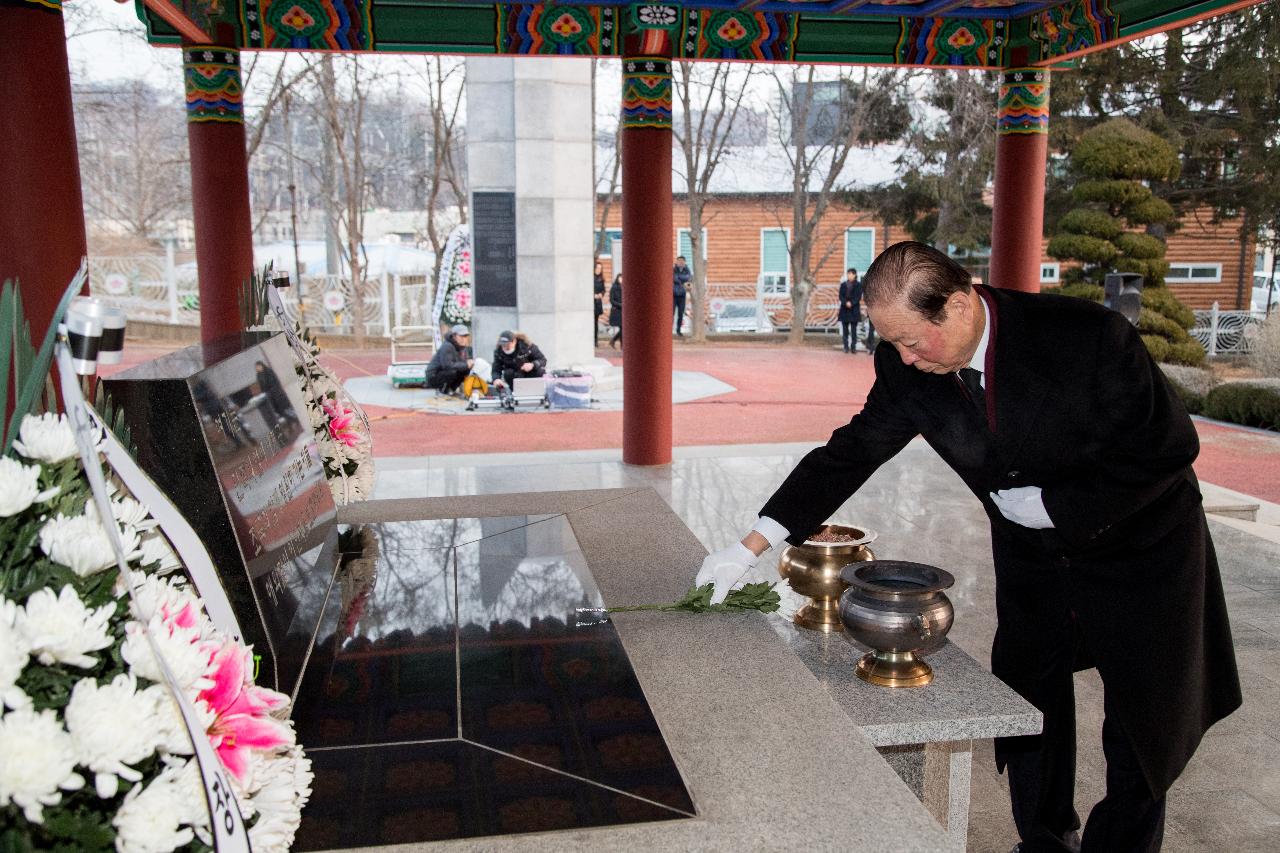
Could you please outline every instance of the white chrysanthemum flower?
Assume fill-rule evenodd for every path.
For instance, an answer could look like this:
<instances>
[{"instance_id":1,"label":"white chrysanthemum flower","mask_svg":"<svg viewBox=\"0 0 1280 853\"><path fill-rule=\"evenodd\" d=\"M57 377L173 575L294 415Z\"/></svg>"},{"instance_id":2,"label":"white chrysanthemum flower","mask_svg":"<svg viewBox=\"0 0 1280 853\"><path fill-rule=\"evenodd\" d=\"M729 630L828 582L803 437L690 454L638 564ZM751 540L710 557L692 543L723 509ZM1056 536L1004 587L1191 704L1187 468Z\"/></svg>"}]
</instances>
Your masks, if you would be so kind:
<instances>
[{"instance_id":1,"label":"white chrysanthemum flower","mask_svg":"<svg viewBox=\"0 0 1280 853\"><path fill-rule=\"evenodd\" d=\"M259 818L249 830L249 836L254 850L270 853L288 851L292 844L300 822L302 808L309 799L313 777L310 760L305 757L301 746L294 745L287 753L265 759L254 768L254 791L251 800L253 810L259 814Z\"/></svg>"},{"instance_id":2,"label":"white chrysanthemum flower","mask_svg":"<svg viewBox=\"0 0 1280 853\"><path fill-rule=\"evenodd\" d=\"M147 634L154 640L177 683L189 696L213 686L213 682L209 677L212 658L217 646L203 641L197 628L185 628L164 620L157 615L150 622L145 633L141 622L131 621L126 624L126 638L121 648L122 659L126 661L135 675L159 683L164 683L165 679L151 649Z\"/></svg>"},{"instance_id":3,"label":"white chrysanthemum flower","mask_svg":"<svg viewBox=\"0 0 1280 853\"><path fill-rule=\"evenodd\" d=\"M26 465L10 457L0 457L0 517L10 517L24 511L35 503L42 503L60 492L57 487L41 491L38 482L41 469L39 465Z\"/></svg>"},{"instance_id":4,"label":"white chrysanthemum flower","mask_svg":"<svg viewBox=\"0 0 1280 853\"><path fill-rule=\"evenodd\" d=\"M111 822L117 833L115 846L118 853L164 853L190 843L194 838L189 819L197 809L207 812L203 795L198 786L193 791L190 782L193 771L187 768L193 761L167 767L146 786L134 785Z\"/></svg>"},{"instance_id":5,"label":"white chrysanthemum flower","mask_svg":"<svg viewBox=\"0 0 1280 853\"><path fill-rule=\"evenodd\" d=\"M157 747L158 733L154 725L155 705L153 697L137 690L137 679L131 674L119 674L108 684L99 686L93 678L84 678L76 684L64 712L67 728L73 741L78 762L95 773L95 786L99 797L106 799L116 796L120 779L136 783L142 779L141 773L130 766L152 755Z\"/></svg>"},{"instance_id":6,"label":"white chrysanthemum flower","mask_svg":"<svg viewBox=\"0 0 1280 853\"><path fill-rule=\"evenodd\" d=\"M72 586L67 584L56 594L49 588L40 589L31 595L16 620L18 631L23 635L31 652L41 664L51 665L57 662L88 669L96 665L97 659L89 653L110 647L113 643L109 628L109 620L117 606L113 601L92 610L85 606Z\"/></svg>"},{"instance_id":7,"label":"white chrysanthemum flower","mask_svg":"<svg viewBox=\"0 0 1280 853\"><path fill-rule=\"evenodd\" d=\"M69 518L61 514L47 521L39 533L41 550L53 561L69 567L80 577L86 577L116 565L116 558L106 530L100 520L94 503L89 500L82 515ZM120 530L120 540L127 559L134 559L138 554L138 532L127 526Z\"/></svg>"},{"instance_id":8,"label":"white chrysanthemum flower","mask_svg":"<svg viewBox=\"0 0 1280 853\"><path fill-rule=\"evenodd\" d=\"M323 430L327 433L328 416L320 406L312 402L308 404L308 413L311 426L314 433Z\"/></svg>"},{"instance_id":9,"label":"white chrysanthemum flower","mask_svg":"<svg viewBox=\"0 0 1280 853\"><path fill-rule=\"evenodd\" d=\"M0 715L5 706L15 710L30 707L32 701L16 683L29 659L29 647L25 637L17 629L17 620L20 610L17 604L0 596Z\"/></svg>"},{"instance_id":10,"label":"white chrysanthemum flower","mask_svg":"<svg viewBox=\"0 0 1280 853\"><path fill-rule=\"evenodd\" d=\"M26 820L39 824L43 823L43 806L56 806L61 800L61 790L74 791L83 787L84 779L74 772L76 761L72 740L52 709L37 713L29 708L11 712L0 718L0 802L0 806L6 806L11 802L23 809Z\"/></svg>"},{"instance_id":11,"label":"white chrysanthemum flower","mask_svg":"<svg viewBox=\"0 0 1280 853\"><path fill-rule=\"evenodd\" d=\"M141 532L149 530L158 526L158 521L151 516L148 508L132 497L124 496L120 500L111 502L114 516L118 522L128 528Z\"/></svg>"},{"instance_id":12,"label":"white chrysanthemum flower","mask_svg":"<svg viewBox=\"0 0 1280 853\"><path fill-rule=\"evenodd\" d=\"M353 500L366 500L372 493L376 478L376 471L372 459L361 459L355 473L348 478Z\"/></svg>"},{"instance_id":13,"label":"white chrysanthemum flower","mask_svg":"<svg viewBox=\"0 0 1280 853\"><path fill-rule=\"evenodd\" d=\"M146 574L136 572L131 575L135 581L133 594L129 607L134 620L145 621L156 615L164 622L174 624L178 627L196 630L200 639L210 639L215 631L208 619L201 602L187 584L184 577L163 577L157 574Z\"/></svg>"},{"instance_id":14,"label":"white chrysanthemum flower","mask_svg":"<svg viewBox=\"0 0 1280 853\"><path fill-rule=\"evenodd\" d=\"M20 428L19 438L13 442L13 448L27 458L51 464L57 463L77 455L78 451L73 432L65 414L45 413L39 416L28 415L24 416Z\"/></svg>"},{"instance_id":15,"label":"white chrysanthemum flower","mask_svg":"<svg viewBox=\"0 0 1280 853\"><path fill-rule=\"evenodd\" d=\"M141 693L152 703L151 719L155 726L158 749L167 755L191 755L193 751L189 733L177 704L166 684L153 684ZM213 723L217 715L204 702L196 701L193 706L201 723L206 731Z\"/></svg>"},{"instance_id":16,"label":"white chrysanthemum flower","mask_svg":"<svg viewBox=\"0 0 1280 853\"><path fill-rule=\"evenodd\" d=\"M138 564L145 567L157 564L151 571L160 575L168 574L181 567L181 563L165 537L157 531L142 540Z\"/></svg>"}]
</instances>

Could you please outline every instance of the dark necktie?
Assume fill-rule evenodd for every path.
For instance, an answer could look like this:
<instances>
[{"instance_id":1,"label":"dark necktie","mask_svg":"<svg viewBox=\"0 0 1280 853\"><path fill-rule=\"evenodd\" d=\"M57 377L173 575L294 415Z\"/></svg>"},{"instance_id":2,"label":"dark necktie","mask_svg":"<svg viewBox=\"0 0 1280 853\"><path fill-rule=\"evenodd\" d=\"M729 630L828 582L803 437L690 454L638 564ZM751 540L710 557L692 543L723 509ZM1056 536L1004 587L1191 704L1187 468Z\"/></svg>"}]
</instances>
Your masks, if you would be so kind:
<instances>
[{"instance_id":1,"label":"dark necktie","mask_svg":"<svg viewBox=\"0 0 1280 853\"><path fill-rule=\"evenodd\" d=\"M958 374L975 406L985 415L986 411L985 394L981 383L982 371L967 367L959 370Z\"/></svg>"}]
</instances>

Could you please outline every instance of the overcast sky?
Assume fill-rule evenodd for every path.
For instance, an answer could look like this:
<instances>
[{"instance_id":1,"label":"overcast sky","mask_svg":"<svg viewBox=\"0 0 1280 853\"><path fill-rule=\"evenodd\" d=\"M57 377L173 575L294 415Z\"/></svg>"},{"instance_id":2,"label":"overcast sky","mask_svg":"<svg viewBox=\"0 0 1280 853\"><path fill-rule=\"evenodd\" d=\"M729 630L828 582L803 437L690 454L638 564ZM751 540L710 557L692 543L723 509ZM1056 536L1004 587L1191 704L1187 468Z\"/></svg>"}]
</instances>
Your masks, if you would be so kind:
<instances>
[{"instance_id":1,"label":"overcast sky","mask_svg":"<svg viewBox=\"0 0 1280 853\"><path fill-rule=\"evenodd\" d=\"M82 84L122 78L143 79L157 86L175 86L181 91L181 60L179 50L154 48L145 42L145 30L138 18L132 2L120 3L107 0L79 0L65 6L68 54L74 83Z\"/></svg>"}]
</instances>

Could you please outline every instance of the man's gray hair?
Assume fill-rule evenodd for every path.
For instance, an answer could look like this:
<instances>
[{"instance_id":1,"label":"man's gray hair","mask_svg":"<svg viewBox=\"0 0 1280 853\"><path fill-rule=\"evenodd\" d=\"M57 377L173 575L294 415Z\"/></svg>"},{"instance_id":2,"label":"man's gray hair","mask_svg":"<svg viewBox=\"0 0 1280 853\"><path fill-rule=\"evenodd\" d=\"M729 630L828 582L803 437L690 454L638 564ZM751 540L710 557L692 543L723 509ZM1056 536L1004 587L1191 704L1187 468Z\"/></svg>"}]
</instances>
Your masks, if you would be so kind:
<instances>
[{"instance_id":1,"label":"man's gray hair","mask_svg":"<svg viewBox=\"0 0 1280 853\"><path fill-rule=\"evenodd\" d=\"M933 323L940 323L946 320L945 306L949 297L957 291L970 293L970 272L943 253L926 244L914 241L903 241L890 246L873 261L863 277L864 291L863 297L868 306L888 304L904 299L909 308Z\"/></svg>"}]
</instances>

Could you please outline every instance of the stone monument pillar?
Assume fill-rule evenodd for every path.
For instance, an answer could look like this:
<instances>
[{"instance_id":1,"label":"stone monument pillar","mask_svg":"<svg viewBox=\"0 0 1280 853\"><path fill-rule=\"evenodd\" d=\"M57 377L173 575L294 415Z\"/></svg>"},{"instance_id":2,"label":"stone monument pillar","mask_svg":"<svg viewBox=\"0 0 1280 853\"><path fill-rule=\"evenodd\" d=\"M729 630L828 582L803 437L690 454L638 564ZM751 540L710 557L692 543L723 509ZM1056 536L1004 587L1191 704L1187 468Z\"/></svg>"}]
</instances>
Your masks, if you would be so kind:
<instances>
[{"instance_id":1,"label":"stone monument pillar","mask_svg":"<svg viewBox=\"0 0 1280 853\"><path fill-rule=\"evenodd\" d=\"M470 191L474 270L473 345L478 356L489 359L502 329L518 329L528 333L548 357L551 368L587 363L593 358L592 235L593 199L590 60L562 57L472 57L467 59L467 166Z\"/></svg>"}]
</instances>

